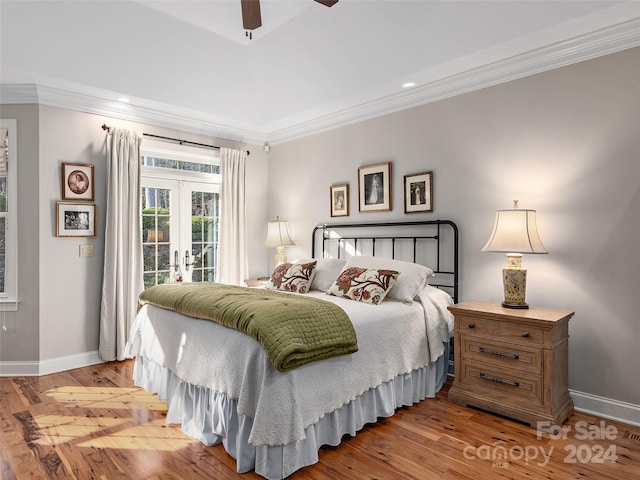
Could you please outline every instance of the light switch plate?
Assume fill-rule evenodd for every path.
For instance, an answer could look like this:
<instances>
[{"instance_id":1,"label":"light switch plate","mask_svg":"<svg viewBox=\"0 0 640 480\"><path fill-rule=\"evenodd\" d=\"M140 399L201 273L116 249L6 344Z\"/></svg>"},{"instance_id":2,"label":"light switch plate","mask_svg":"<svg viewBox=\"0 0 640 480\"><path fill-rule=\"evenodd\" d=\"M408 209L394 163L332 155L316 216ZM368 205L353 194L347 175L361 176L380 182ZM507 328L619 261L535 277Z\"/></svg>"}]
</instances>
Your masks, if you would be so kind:
<instances>
[{"instance_id":1,"label":"light switch plate","mask_svg":"<svg viewBox=\"0 0 640 480\"><path fill-rule=\"evenodd\" d=\"M79 253L80 257L93 257L94 255L94 249L93 245L80 245L80 249Z\"/></svg>"}]
</instances>

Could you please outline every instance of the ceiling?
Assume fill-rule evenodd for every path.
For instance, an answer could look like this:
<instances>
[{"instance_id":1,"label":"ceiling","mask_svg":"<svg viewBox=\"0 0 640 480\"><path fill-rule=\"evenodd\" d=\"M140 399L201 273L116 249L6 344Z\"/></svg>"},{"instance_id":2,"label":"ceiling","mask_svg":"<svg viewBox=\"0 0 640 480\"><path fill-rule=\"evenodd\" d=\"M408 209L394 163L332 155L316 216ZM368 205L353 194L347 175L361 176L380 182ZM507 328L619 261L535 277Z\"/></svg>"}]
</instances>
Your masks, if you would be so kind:
<instances>
[{"instance_id":1,"label":"ceiling","mask_svg":"<svg viewBox=\"0 0 640 480\"><path fill-rule=\"evenodd\" d=\"M246 141L275 143L446 97L640 44L640 3L572 0L512 1L341 0L330 9L311 0L261 0L263 26L254 31L250 41L242 28L240 0L155 0L23 1L0 0L0 79L3 103L16 103L29 97L23 85L33 86L38 102ZM116 102L121 96L130 99L128 104ZM415 82L415 87L402 87L407 82Z\"/></svg>"}]
</instances>

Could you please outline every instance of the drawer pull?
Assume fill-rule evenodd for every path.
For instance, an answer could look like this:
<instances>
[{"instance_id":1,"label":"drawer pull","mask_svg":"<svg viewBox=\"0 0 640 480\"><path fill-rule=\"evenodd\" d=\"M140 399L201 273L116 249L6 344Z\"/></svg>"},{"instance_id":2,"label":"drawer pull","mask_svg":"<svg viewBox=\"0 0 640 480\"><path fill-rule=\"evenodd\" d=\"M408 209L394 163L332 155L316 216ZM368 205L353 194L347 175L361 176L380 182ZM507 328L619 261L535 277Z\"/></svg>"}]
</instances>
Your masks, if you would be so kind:
<instances>
[{"instance_id":1,"label":"drawer pull","mask_svg":"<svg viewBox=\"0 0 640 480\"><path fill-rule=\"evenodd\" d=\"M519 360L519 355L517 354L510 354L498 351L490 350L486 349L483 347L479 347L480 352L507 358L515 360Z\"/></svg>"},{"instance_id":2,"label":"drawer pull","mask_svg":"<svg viewBox=\"0 0 640 480\"><path fill-rule=\"evenodd\" d=\"M522 337L528 338L529 337L529 333L530 332L526 331L522 333Z\"/></svg>"},{"instance_id":3,"label":"drawer pull","mask_svg":"<svg viewBox=\"0 0 640 480\"><path fill-rule=\"evenodd\" d=\"M475 324L474 323L470 323L468 326L468 328L472 329L475 328Z\"/></svg>"},{"instance_id":4,"label":"drawer pull","mask_svg":"<svg viewBox=\"0 0 640 480\"><path fill-rule=\"evenodd\" d=\"M519 386L519 382L517 381L507 380L497 377L490 376L483 373L479 373L480 378L488 380L495 382L504 384L517 387Z\"/></svg>"}]
</instances>

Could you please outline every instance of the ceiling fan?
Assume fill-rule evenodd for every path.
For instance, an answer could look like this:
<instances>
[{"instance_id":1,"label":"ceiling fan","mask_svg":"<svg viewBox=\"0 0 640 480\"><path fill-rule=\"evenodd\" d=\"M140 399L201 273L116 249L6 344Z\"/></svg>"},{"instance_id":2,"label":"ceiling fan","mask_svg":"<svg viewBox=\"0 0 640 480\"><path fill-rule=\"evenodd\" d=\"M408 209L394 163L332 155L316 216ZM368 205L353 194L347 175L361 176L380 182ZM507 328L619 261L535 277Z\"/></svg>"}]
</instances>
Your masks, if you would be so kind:
<instances>
[{"instance_id":1,"label":"ceiling fan","mask_svg":"<svg viewBox=\"0 0 640 480\"><path fill-rule=\"evenodd\" d=\"M250 31L261 26L260 0L241 0L243 28L248 31L250 37ZM318 3L330 7L337 3L339 0L313 0Z\"/></svg>"}]
</instances>

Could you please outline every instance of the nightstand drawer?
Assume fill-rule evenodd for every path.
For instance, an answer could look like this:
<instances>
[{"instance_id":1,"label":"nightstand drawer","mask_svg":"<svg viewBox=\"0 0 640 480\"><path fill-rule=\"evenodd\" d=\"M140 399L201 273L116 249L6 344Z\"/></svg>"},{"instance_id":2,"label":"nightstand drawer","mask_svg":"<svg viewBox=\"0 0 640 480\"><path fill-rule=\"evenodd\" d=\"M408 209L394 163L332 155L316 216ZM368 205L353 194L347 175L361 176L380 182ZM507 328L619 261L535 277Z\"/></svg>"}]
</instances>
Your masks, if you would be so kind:
<instances>
[{"instance_id":1,"label":"nightstand drawer","mask_svg":"<svg viewBox=\"0 0 640 480\"><path fill-rule=\"evenodd\" d=\"M529 373L538 374L542 374L542 352L541 348L523 346L497 342L493 342L487 339L466 335L461 335L460 339L462 348L461 354L465 360L472 361L477 361L489 364L495 368L499 368L506 367Z\"/></svg>"},{"instance_id":2,"label":"nightstand drawer","mask_svg":"<svg viewBox=\"0 0 640 480\"><path fill-rule=\"evenodd\" d=\"M504 321L488 320L488 319L469 316L460 316L460 328L461 334L466 334L491 338L498 340L505 340L516 341L528 344L537 344L542 345L544 341L544 336L543 329L529 325L523 325L516 323L511 323Z\"/></svg>"},{"instance_id":3,"label":"nightstand drawer","mask_svg":"<svg viewBox=\"0 0 640 480\"><path fill-rule=\"evenodd\" d=\"M461 370L464 378L460 379L461 384L488 389L492 398L496 398L505 395L509 397L518 397L525 400L540 403L543 401L542 376L528 375L508 369L492 368L486 366L478 363L462 361Z\"/></svg>"}]
</instances>

